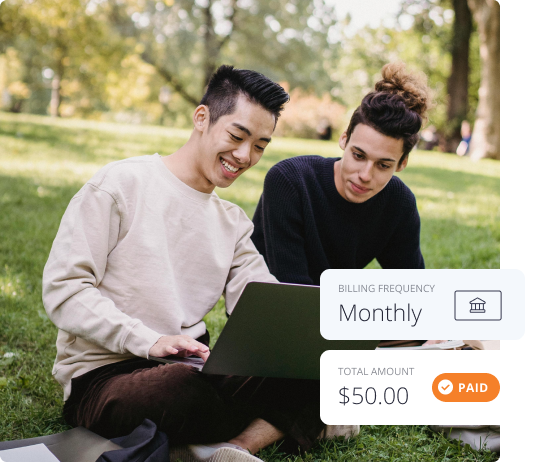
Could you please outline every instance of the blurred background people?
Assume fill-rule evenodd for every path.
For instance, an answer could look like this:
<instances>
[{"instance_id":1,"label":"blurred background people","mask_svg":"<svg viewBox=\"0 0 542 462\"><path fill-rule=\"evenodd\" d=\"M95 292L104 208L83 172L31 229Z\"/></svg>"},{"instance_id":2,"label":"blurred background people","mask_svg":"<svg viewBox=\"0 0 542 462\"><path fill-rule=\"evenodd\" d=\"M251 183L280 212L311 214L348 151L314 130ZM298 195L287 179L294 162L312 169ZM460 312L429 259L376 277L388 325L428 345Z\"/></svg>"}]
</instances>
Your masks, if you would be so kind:
<instances>
[{"instance_id":1,"label":"blurred background people","mask_svg":"<svg viewBox=\"0 0 542 462\"><path fill-rule=\"evenodd\" d=\"M325 141L331 140L332 136L332 128L328 119L326 118L322 118L324 119L321 119L317 127L317 135L318 139L323 140L327 140Z\"/></svg>"},{"instance_id":2,"label":"blurred background people","mask_svg":"<svg viewBox=\"0 0 542 462\"><path fill-rule=\"evenodd\" d=\"M461 135L462 139L458 146L456 151L457 155L461 156L465 156L469 154L469 150L472 134L470 125L468 121L464 120L461 125Z\"/></svg>"}]
</instances>

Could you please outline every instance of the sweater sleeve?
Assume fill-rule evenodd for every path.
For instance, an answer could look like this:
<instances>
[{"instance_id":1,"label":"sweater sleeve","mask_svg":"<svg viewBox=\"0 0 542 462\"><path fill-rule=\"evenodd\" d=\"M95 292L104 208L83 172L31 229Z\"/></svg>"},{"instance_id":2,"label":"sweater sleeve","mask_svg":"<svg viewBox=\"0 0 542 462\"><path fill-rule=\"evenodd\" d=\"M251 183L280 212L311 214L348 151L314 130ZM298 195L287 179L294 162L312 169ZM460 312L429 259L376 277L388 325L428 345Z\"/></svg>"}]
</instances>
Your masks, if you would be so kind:
<instances>
[{"instance_id":1,"label":"sweater sleeve","mask_svg":"<svg viewBox=\"0 0 542 462\"><path fill-rule=\"evenodd\" d=\"M266 261L272 274L276 276L278 280L282 282L313 285L313 281L309 274L309 267L305 250L305 245L303 217L301 198L293 185L278 168L274 167L268 173L264 182L264 189L254 217L257 237L256 244L259 249L266 257Z\"/></svg>"},{"instance_id":2,"label":"sweater sleeve","mask_svg":"<svg viewBox=\"0 0 542 462\"><path fill-rule=\"evenodd\" d=\"M254 228L253 224L243 211L239 209L240 216L238 230L238 235L231 267L228 276L224 293L226 310L228 314L231 314L239 298L247 283L252 281L277 283L277 279L270 273L263 257L258 251L251 240L251 236Z\"/></svg>"},{"instance_id":3,"label":"sweater sleeve","mask_svg":"<svg viewBox=\"0 0 542 462\"><path fill-rule=\"evenodd\" d=\"M45 309L52 322L60 329L104 348L112 352L123 354L128 352L141 357L147 357L149 350L161 335L142 324L140 320L132 318L117 308L112 300L103 296L98 288L106 270L108 256L114 249L117 244L121 221L121 214L118 203L111 194L88 182L71 201L63 217L43 274L43 300Z\"/></svg>"},{"instance_id":4,"label":"sweater sleeve","mask_svg":"<svg viewBox=\"0 0 542 462\"><path fill-rule=\"evenodd\" d=\"M420 246L420 237L421 223L414 196L412 196L412 202L410 206L406 211L405 217L399 223L389 242L377 258L383 269L424 269L425 265Z\"/></svg>"}]
</instances>

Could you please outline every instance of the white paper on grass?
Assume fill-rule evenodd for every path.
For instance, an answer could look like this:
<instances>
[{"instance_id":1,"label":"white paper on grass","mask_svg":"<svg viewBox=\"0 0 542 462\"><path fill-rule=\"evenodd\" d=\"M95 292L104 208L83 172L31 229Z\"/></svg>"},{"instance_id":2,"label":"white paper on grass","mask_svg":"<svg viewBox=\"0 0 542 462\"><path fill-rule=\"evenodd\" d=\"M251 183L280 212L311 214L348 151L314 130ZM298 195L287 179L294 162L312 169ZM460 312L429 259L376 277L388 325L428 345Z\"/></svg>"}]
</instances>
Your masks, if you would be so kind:
<instances>
[{"instance_id":1,"label":"white paper on grass","mask_svg":"<svg viewBox=\"0 0 542 462\"><path fill-rule=\"evenodd\" d=\"M38 461L43 462L60 462L49 450L44 444L38 444L19 448L4 450L0 450L0 462L34 462Z\"/></svg>"}]
</instances>

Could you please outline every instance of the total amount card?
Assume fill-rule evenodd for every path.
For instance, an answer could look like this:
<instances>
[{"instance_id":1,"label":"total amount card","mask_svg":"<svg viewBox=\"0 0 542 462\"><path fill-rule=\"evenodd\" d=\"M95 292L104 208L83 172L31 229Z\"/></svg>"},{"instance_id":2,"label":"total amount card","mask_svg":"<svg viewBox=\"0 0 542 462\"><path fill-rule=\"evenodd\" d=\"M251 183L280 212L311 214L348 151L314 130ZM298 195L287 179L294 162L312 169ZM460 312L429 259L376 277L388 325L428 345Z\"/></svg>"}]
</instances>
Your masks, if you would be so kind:
<instances>
[{"instance_id":1,"label":"total amount card","mask_svg":"<svg viewBox=\"0 0 542 462\"><path fill-rule=\"evenodd\" d=\"M507 385L501 382L499 371L499 351L349 351L337 350L324 352L321 357L321 394L320 405L322 421L329 425L421 425L434 424L459 425L475 425L485 422L500 424L503 407L501 388Z\"/></svg>"}]
</instances>

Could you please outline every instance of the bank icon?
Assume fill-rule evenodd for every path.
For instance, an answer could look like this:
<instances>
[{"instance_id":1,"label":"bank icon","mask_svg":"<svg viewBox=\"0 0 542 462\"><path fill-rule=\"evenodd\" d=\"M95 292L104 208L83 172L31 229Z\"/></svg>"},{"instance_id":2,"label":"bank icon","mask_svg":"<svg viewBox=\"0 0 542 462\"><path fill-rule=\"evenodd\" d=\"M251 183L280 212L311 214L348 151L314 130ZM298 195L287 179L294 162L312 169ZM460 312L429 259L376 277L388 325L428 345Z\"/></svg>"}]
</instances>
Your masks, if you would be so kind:
<instances>
[{"instance_id":1,"label":"bank icon","mask_svg":"<svg viewBox=\"0 0 542 462\"><path fill-rule=\"evenodd\" d=\"M502 318L502 292L498 290L456 290L454 296L454 316L456 321L500 321Z\"/></svg>"},{"instance_id":2,"label":"bank icon","mask_svg":"<svg viewBox=\"0 0 542 462\"><path fill-rule=\"evenodd\" d=\"M478 314L486 312L485 307L486 302L483 300L479 298L475 298L474 300L470 301L470 313L478 313Z\"/></svg>"}]
</instances>

